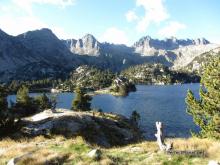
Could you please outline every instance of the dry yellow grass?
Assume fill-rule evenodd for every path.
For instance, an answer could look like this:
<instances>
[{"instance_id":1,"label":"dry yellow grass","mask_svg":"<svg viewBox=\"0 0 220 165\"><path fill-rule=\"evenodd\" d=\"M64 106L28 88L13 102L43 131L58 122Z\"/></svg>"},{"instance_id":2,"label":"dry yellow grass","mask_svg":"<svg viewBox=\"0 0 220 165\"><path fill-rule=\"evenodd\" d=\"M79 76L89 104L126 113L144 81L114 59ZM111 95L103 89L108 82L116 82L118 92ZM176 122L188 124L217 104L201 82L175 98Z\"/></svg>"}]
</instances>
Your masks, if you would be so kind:
<instances>
[{"instance_id":1,"label":"dry yellow grass","mask_svg":"<svg viewBox=\"0 0 220 165\"><path fill-rule=\"evenodd\" d=\"M191 151L196 150L200 150L205 152L207 157L211 159L215 159L219 161L220 161L220 141L218 141L211 139L204 139L194 138L191 138L187 139L175 139L173 145L174 143L174 149L183 151L185 150L189 150Z\"/></svg>"},{"instance_id":2,"label":"dry yellow grass","mask_svg":"<svg viewBox=\"0 0 220 165\"><path fill-rule=\"evenodd\" d=\"M220 161L220 142L218 141L207 139L190 138L188 139L167 139L173 142L174 151L196 151L198 150L203 151L207 154L204 156L200 156L174 155L166 154L159 151L158 147L156 142L152 142L148 141L140 143L128 145L128 146L113 148L108 149L100 148L102 152L101 160L93 160L92 158L88 158L87 154L90 150L94 148L98 148L98 146L91 146L84 141L81 137L77 137L73 139L65 139L64 137L58 136L51 139L47 139L41 136L36 138L30 139L24 139L16 141L9 139L5 139L0 142L0 151L5 148L6 152L0 153L0 164L5 164L12 158L29 153L32 153L27 157L22 159L19 163L19 165L29 164L33 165L37 165L53 163L61 164L64 162L68 164L86 165L89 164L94 165L127 164L131 165L144 164L176 164L178 161L181 164L207 164L209 160L215 160Z\"/></svg>"}]
</instances>

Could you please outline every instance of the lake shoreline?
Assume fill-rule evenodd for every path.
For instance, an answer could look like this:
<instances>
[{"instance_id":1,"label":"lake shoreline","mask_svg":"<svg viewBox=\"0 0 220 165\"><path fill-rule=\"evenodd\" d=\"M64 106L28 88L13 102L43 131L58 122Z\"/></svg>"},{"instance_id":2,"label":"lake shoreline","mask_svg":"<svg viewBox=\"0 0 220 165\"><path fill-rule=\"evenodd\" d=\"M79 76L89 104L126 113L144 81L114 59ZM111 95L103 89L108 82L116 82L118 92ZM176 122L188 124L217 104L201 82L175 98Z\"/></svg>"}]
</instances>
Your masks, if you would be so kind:
<instances>
[{"instance_id":1,"label":"lake shoreline","mask_svg":"<svg viewBox=\"0 0 220 165\"><path fill-rule=\"evenodd\" d=\"M87 92L88 95L93 96L97 95L108 94L114 96L124 96L119 93L110 91L110 87L105 87L107 88L103 88ZM139 83L135 84L135 86L139 85L154 86L174 86L181 85L194 84L198 84L199 82L197 83L180 83L164 84L157 83L153 84L148 84L142 83L144 84ZM62 91L61 89L60 93L66 93L64 92L75 93L72 91ZM134 91L129 91L132 92L136 92Z\"/></svg>"},{"instance_id":2,"label":"lake shoreline","mask_svg":"<svg viewBox=\"0 0 220 165\"><path fill-rule=\"evenodd\" d=\"M104 112L120 114L130 118L131 113L135 110L141 115L141 119L140 124L142 129L146 132L146 136L149 138L154 138L153 133L155 133L155 121L162 121L166 127L166 134L170 137L191 137L190 130L191 128L193 132L198 132L198 127L194 123L192 117L186 113L185 97L188 89L192 90L194 93L198 93L199 89L199 84L184 84L180 85L136 85L137 91L135 92L130 92L128 96L124 97L114 96L108 93L101 91L104 93L96 93L92 97L91 108L98 110L100 109ZM58 93L57 96L58 101L57 108L70 109L72 101L76 95L71 92L65 92L63 93ZM16 99L16 95L11 95L8 97L8 101L10 104L10 100L15 103ZM31 97L37 96L42 93L31 93ZM152 134L152 137L147 136Z\"/></svg>"}]
</instances>

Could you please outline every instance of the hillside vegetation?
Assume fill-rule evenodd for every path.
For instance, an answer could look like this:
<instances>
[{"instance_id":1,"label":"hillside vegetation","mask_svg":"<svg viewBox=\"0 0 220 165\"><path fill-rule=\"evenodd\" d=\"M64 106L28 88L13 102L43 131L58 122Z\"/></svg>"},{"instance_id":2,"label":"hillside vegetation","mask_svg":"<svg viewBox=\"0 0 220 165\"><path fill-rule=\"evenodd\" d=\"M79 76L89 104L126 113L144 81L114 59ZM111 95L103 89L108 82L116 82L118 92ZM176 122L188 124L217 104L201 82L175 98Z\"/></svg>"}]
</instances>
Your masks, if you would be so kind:
<instances>
[{"instance_id":1,"label":"hillside vegetation","mask_svg":"<svg viewBox=\"0 0 220 165\"><path fill-rule=\"evenodd\" d=\"M182 83L186 83L199 82L200 78L196 75L191 73L185 72L175 71L171 70L167 67L161 64L141 64L143 65L138 65L130 67L121 72L121 75L130 79L134 82L136 83L147 84L165 84Z\"/></svg>"}]
</instances>

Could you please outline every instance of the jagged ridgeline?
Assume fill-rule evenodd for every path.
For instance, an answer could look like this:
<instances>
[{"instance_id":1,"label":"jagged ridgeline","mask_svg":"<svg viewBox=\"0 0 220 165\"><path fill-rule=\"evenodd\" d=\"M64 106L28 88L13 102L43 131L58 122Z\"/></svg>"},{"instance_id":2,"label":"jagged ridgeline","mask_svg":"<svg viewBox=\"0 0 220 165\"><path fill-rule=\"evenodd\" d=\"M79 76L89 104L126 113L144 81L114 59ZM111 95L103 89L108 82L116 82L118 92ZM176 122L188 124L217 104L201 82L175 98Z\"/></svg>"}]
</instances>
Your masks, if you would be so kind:
<instances>
[{"instance_id":1,"label":"jagged ridgeline","mask_svg":"<svg viewBox=\"0 0 220 165\"><path fill-rule=\"evenodd\" d=\"M219 47L219 45L211 43L204 38L198 39L178 39L174 37L172 38L162 40L154 39L148 36L143 37L131 46L128 46L120 44L114 44L103 42L99 42L95 37L90 34L88 34L77 40L75 39L61 40L49 29L44 29L29 31L17 36L12 36L0 30L0 82L6 83L15 80L30 80L66 78L73 69L83 65L93 66L104 69L108 69L114 72L120 72L128 67L146 63L160 63L166 66L171 67L176 70L182 69L192 61L196 57L215 48Z\"/></svg>"},{"instance_id":2,"label":"jagged ridgeline","mask_svg":"<svg viewBox=\"0 0 220 165\"><path fill-rule=\"evenodd\" d=\"M190 73L171 70L168 67L161 64L141 64L143 65L138 65L130 67L121 72L121 75L128 78L129 79L136 83L145 84L167 84L180 83L184 83L199 82L200 78L197 75Z\"/></svg>"}]
</instances>

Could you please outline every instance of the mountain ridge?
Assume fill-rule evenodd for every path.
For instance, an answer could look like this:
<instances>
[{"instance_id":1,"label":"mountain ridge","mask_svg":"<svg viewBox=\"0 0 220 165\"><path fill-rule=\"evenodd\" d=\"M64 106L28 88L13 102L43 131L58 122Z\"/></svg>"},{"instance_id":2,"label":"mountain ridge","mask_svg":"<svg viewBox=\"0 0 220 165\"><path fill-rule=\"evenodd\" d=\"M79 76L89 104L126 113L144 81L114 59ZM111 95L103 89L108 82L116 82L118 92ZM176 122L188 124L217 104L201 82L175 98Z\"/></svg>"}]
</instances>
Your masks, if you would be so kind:
<instances>
[{"instance_id":1,"label":"mountain ridge","mask_svg":"<svg viewBox=\"0 0 220 165\"><path fill-rule=\"evenodd\" d=\"M130 66L145 63L160 63L166 66L176 69L182 68L192 61L192 59L201 54L209 51L218 46L213 44L212 44L207 40L203 38L194 40L186 39L178 39L174 37L165 40L153 39L149 36L143 37L138 41L134 43L131 47L121 44L113 44L105 42L100 42L91 34L87 34L81 38L77 39L60 40L50 29L44 28L43 29L30 31L24 33L16 36L11 36L0 29L0 40L1 38L0 47L0 74L1 76L0 81L10 81L19 77L19 79L27 79L33 77L37 78L35 74L39 75L52 76L61 75L60 71L62 70L64 77L71 70L81 65L90 65L105 69L109 69L113 71L120 71ZM24 69L30 73L23 75ZM50 74L45 74L45 70L49 73Z\"/></svg>"}]
</instances>

